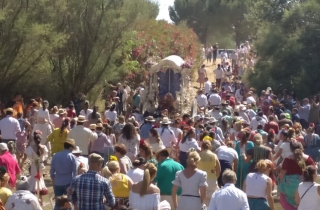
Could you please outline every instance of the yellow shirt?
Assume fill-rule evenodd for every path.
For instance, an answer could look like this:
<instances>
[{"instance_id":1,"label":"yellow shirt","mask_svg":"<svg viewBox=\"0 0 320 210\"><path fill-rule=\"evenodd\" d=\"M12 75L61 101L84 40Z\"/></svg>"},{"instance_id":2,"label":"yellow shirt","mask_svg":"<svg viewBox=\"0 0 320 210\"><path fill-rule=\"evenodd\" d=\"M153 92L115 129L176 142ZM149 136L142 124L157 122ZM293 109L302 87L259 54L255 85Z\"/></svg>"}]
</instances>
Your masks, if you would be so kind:
<instances>
[{"instance_id":1,"label":"yellow shirt","mask_svg":"<svg viewBox=\"0 0 320 210\"><path fill-rule=\"evenodd\" d=\"M57 128L53 130L53 131L47 138L48 141L51 142L51 150L52 154L59 152L63 150L64 150L64 142L66 141L69 131L67 130L61 133L60 132L60 128Z\"/></svg>"},{"instance_id":2,"label":"yellow shirt","mask_svg":"<svg viewBox=\"0 0 320 210\"><path fill-rule=\"evenodd\" d=\"M209 150L205 150L200 153L200 155L201 159L199 163L198 162L198 167L199 169L204 171L207 172L207 179L210 180L217 180L217 175L215 171L216 165L216 160L218 159L216 155ZM215 173L212 173L213 172Z\"/></svg>"},{"instance_id":3,"label":"yellow shirt","mask_svg":"<svg viewBox=\"0 0 320 210\"><path fill-rule=\"evenodd\" d=\"M115 197L128 198L129 196L129 187L128 180L125 174L118 173L113 175L109 178L113 193Z\"/></svg>"},{"instance_id":4,"label":"yellow shirt","mask_svg":"<svg viewBox=\"0 0 320 210\"><path fill-rule=\"evenodd\" d=\"M3 187L1 188L0 189L0 199L2 200L3 204L4 205L5 205L9 197L10 196L12 195L12 191L10 189Z\"/></svg>"}]
</instances>

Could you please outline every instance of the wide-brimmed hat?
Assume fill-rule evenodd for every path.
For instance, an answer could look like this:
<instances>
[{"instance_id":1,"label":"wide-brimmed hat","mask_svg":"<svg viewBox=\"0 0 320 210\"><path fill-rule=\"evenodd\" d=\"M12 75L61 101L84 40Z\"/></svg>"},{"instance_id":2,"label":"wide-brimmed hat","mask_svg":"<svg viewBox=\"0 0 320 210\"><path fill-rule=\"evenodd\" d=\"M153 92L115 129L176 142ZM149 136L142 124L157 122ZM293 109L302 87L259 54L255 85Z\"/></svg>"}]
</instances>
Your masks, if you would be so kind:
<instances>
[{"instance_id":1,"label":"wide-brimmed hat","mask_svg":"<svg viewBox=\"0 0 320 210\"><path fill-rule=\"evenodd\" d=\"M70 139L70 138L66 140L65 143L67 143L73 146L73 148L76 148L75 140L74 139Z\"/></svg>"},{"instance_id":2,"label":"wide-brimmed hat","mask_svg":"<svg viewBox=\"0 0 320 210\"><path fill-rule=\"evenodd\" d=\"M145 120L148 122L155 122L155 118L154 120L153 116L148 116L148 118L147 116Z\"/></svg>"},{"instance_id":3,"label":"wide-brimmed hat","mask_svg":"<svg viewBox=\"0 0 320 210\"><path fill-rule=\"evenodd\" d=\"M4 109L4 112L12 112L13 114L14 110L15 109L13 109L10 107L6 109Z\"/></svg>"},{"instance_id":4,"label":"wide-brimmed hat","mask_svg":"<svg viewBox=\"0 0 320 210\"><path fill-rule=\"evenodd\" d=\"M96 128L96 124L90 124L89 126L90 130L95 130Z\"/></svg>"},{"instance_id":5,"label":"wide-brimmed hat","mask_svg":"<svg viewBox=\"0 0 320 210\"><path fill-rule=\"evenodd\" d=\"M103 128L103 124L101 123L97 123L96 126L96 128Z\"/></svg>"},{"instance_id":6,"label":"wide-brimmed hat","mask_svg":"<svg viewBox=\"0 0 320 210\"><path fill-rule=\"evenodd\" d=\"M80 115L78 116L78 120L76 121L81 122L86 122L87 121L85 117L86 116Z\"/></svg>"},{"instance_id":7,"label":"wide-brimmed hat","mask_svg":"<svg viewBox=\"0 0 320 210\"><path fill-rule=\"evenodd\" d=\"M160 124L171 124L172 123L169 119L168 117L163 117L161 122L160 120Z\"/></svg>"},{"instance_id":8,"label":"wide-brimmed hat","mask_svg":"<svg viewBox=\"0 0 320 210\"><path fill-rule=\"evenodd\" d=\"M247 109L245 105L241 104L239 107L240 112L241 111L245 111Z\"/></svg>"},{"instance_id":9,"label":"wide-brimmed hat","mask_svg":"<svg viewBox=\"0 0 320 210\"><path fill-rule=\"evenodd\" d=\"M66 114L66 110L64 109L59 109L58 111L58 115L61 115Z\"/></svg>"},{"instance_id":10,"label":"wide-brimmed hat","mask_svg":"<svg viewBox=\"0 0 320 210\"><path fill-rule=\"evenodd\" d=\"M217 120L213 117L212 116L209 120L209 124L217 122Z\"/></svg>"},{"instance_id":11,"label":"wide-brimmed hat","mask_svg":"<svg viewBox=\"0 0 320 210\"><path fill-rule=\"evenodd\" d=\"M80 149L77 145L72 152L74 154L81 154L82 153L82 149L81 151Z\"/></svg>"}]
</instances>

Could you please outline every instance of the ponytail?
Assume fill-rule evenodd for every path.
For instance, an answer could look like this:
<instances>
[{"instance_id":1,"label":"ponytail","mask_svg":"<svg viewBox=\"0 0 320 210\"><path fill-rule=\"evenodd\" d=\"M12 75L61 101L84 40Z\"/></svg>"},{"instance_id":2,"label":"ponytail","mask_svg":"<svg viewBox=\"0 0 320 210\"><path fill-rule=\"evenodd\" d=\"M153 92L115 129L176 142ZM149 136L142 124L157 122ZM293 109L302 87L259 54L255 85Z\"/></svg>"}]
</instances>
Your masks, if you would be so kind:
<instances>
[{"instance_id":1,"label":"ponytail","mask_svg":"<svg viewBox=\"0 0 320 210\"><path fill-rule=\"evenodd\" d=\"M303 153L301 149L295 149L293 153L294 157L294 158L298 164L302 169L303 170L305 170L306 166L304 161L303 158Z\"/></svg>"},{"instance_id":2,"label":"ponytail","mask_svg":"<svg viewBox=\"0 0 320 210\"><path fill-rule=\"evenodd\" d=\"M147 194L147 190L149 185L150 185L151 181L149 169L145 169L144 172L144 174L142 184L140 191L140 196L143 196Z\"/></svg>"},{"instance_id":3,"label":"ponytail","mask_svg":"<svg viewBox=\"0 0 320 210\"><path fill-rule=\"evenodd\" d=\"M39 131L35 131L33 137L34 135L34 139L36 146L37 150L36 153L39 157L41 154L41 150L40 152L41 148L40 146L41 140L41 133L40 135Z\"/></svg>"},{"instance_id":4,"label":"ponytail","mask_svg":"<svg viewBox=\"0 0 320 210\"><path fill-rule=\"evenodd\" d=\"M317 170L315 166L311 165L307 167L303 172L303 181L306 182L312 182L316 181L314 179L314 175L315 175Z\"/></svg>"}]
</instances>

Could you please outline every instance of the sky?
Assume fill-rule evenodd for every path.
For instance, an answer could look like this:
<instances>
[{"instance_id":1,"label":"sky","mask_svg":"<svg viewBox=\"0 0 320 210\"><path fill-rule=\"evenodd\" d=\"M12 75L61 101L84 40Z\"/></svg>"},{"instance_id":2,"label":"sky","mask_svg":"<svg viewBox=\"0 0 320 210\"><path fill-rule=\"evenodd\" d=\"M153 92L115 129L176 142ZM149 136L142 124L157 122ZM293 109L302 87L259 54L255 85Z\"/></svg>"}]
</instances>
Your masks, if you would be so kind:
<instances>
[{"instance_id":1,"label":"sky","mask_svg":"<svg viewBox=\"0 0 320 210\"><path fill-rule=\"evenodd\" d=\"M153 0L158 3L159 3L160 7L159 16L158 14L157 20L165 20L169 22L172 22L170 18L168 8L169 6L173 6L174 4L174 0Z\"/></svg>"}]
</instances>

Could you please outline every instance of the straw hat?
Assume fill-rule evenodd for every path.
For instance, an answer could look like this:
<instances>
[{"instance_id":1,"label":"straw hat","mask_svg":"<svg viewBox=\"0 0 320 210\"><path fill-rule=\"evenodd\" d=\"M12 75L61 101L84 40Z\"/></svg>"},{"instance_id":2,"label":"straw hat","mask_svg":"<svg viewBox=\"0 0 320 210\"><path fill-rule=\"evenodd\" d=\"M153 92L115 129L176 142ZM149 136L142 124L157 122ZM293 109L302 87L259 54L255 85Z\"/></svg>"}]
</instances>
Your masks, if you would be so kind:
<instances>
[{"instance_id":1,"label":"straw hat","mask_svg":"<svg viewBox=\"0 0 320 210\"><path fill-rule=\"evenodd\" d=\"M240 112L241 111L245 111L247 109L245 105L241 104L239 107Z\"/></svg>"},{"instance_id":2,"label":"straw hat","mask_svg":"<svg viewBox=\"0 0 320 210\"><path fill-rule=\"evenodd\" d=\"M76 148L75 140L73 139L68 139L64 142L67 143L71 145L75 148Z\"/></svg>"},{"instance_id":3,"label":"straw hat","mask_svg":"<svg viewBox=\"0 0 320 210\"><path fill-rule=\"evenodd\" d=\"M154 120L153 116L148 116L145 120L148 122L155 122L155 118Z\"/></svg>"},{"instance_id":4,"label":"straw hat","mask_svg":"<svg viewBox=\"0 0 320 210\"><path fill-rule=\"evenodd\" d=\"M61 115L66 114L66 113L65 109L59 109L58 111L58 115Z\"/></svg>"},{"instance_id":5,"label":"straw hat","mask_svg":"<svg viewBox=\"0 0 320 210\"><path fill-rule=\"evenodd\" d=\"M71 152L74 154L81 154L82 153L82 149L81 151L80 149L77 145L74 150Z\"/></svg>"},{"instance_id":6,"label":"straw hat","mask_svg":"<svg viewBox=\"0 0 320 210\"><path fill-rule=\"evenodd\" d=\"M172 123L169 119L168 117L163 117L162 121L160 121L160 124L171 124Z\"/></svg>"},{"instance_id":7,"label":"straw hat","mask_svg":"<svg viewBox=\"0 0 320 210\"><path fill-rule=\"evenodd\" d=\"M217 122L217 120L213 117L211 117L209 121L209 124Z\"/></svg>"},{"instance_id":8,"label":"straw hat","mask_svg":"<svg viewBox=\"0 0 320 210\"><path fill-rule=\"evenodd\" d=\"M78 116L78 120L76 121L81 122L86 122L87 121L85 117L86 116L80 115Z\"/></svg>"},{"instance_id":9,"label":"straw hat","mask_svg":"<svg viewBox=\"0 0 320 210\"><path fill-rule=\"evenodd\" d=\"M103 128L103 124L101 123L97 123L96 126L96 128Z\"/></svg>"},{"instance_id":10,"label":"straw hat","mask_svg":"<svg viewBox=\"0 0 320 210\"><path fill-rule=\"evenodd\" d=\"M95 130L96 128L96 124L90 124L89 126L90 130Z\"/></svg>"},{"instance_id":11,"label":"straw hat","mask_svg":"<svg viewBox=\"0 0 320 210\"><path fill-rule=\"evenodd\" d=\"M14 110L10 107L6 109L4 109L4 112L14 112Z\"/></svg>"}]
</instances>

